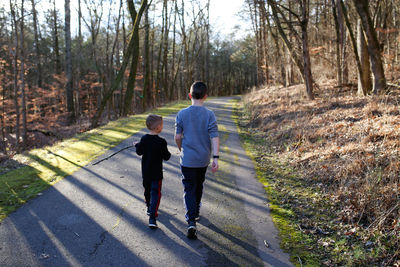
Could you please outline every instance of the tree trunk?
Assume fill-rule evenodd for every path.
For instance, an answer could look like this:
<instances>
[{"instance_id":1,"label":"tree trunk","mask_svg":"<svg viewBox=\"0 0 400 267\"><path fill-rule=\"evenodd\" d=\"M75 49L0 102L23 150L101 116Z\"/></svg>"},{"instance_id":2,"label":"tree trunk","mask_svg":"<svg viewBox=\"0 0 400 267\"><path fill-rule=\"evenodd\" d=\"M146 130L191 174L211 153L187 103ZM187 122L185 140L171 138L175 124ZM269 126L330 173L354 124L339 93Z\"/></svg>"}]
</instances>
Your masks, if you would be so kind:
<instances>
[{"instance_id":1,"label":"tree trunk","mask_svg":"<svg viewBox=\"0 0 400 267\"><path fill-rule=\"evenodd\" d=\"M366 95L371 91L372 87L370 64L367 46L364 35L364 32L362 28L362 24L360 19L358 19L357 22L357 44L358 56L361 62L360 67L361 65L362 71L358 73L358 95Z\"/></svg>"},{"instance_id":2,"label":"tree trunk","mask_svg":"<svg viewBox=\"0 0 400 267\"><path fill-rule=\"evenodd\" d=\"M210 34L209 30L210 26L210 0L208 0L207 3L207 15L206 34L206 64L205 62L206 68L206 75L205 73L206 79L206 84L210 86L209 84L210 80L210 46L211 48L210 41Z\"/></svg>"},{"instance_id":3,"label":"tree trunk","mask_svg":"<svg viewBox=\"0 0 400 267\"><path fill-rule=\"evenodd\" d=\"M339 31L340 57L341 57L340 64L340 68L342 79L341 83L343 84L347 84L348 82L348 67L347 62L346 47L346 31L344 23L344 17L342 8L340 4L341 0L336 0L337 16Z\"/></svg>"},{"instance_id":4,"label":"tree trunk","mask_svg":"<svg viewBox=\"0 0 400 267\"><path fill-rule=\"evenodd\" d=\"M129 76L127 86L126 93L124 98L124 102L122 115L124 116L128 115L131 111L132 99L133 99L135 83L136 79L137 68L139 55L139 31L134 31L132 34L133 45L132 48L132 57ZM137 16L137 12L135 8L134 4L132 0L128 0L128 6L133 23L134 23Z\"/></svg>"},{"instance_id":5,"label":"tree trunk","mask_svg":"<svg viewBox=\"0 0 400 267\"><path fill-rule=\"evenodd\" d=\"M79 51L82 51L82 40L83 42L82 33L82 25L81 23L82 19L81 4L81 0L78 0L78 47ZM77 57L77 70L76 75L77 87L76 89L79 95L81 91L81 79L82 61L81 57ZM82 111L81 109L81 105L79 97L78 96L76 104L74 105L78 108L76 113L79 117L79 115ZM90 102L90 94L88 90L88 94L87 96L89 100L88 102ZM90 103L88 106L88 114L90 114Z\"/></svg>"},{"instance_id":6,"label":"tree trunk","mask_svg":"<svg viewBox=\"0 0 400 267\"><path fill-rule=\"evenodd\" d=\"M23 149L25 149L27 145L27 121L26 106L25 85L25 59L24 38L25 40L24 31L24 0L22 0L21 3L21 8L20 29L20 49L21 53L20 60L21 61L20 65L21 71L20 69L21 94L21 98L22 118L22 145Z\"/></svg>"},{"instance_id":7,"label":"tree trunk","mask_svg":"<svg viewBox=\"0 0 400 267\"><path fill-rule=\"evenodd\" d=\"M311 64L309 51L308 42L308 35L307 31L308 19L307 4L308 6L307 0L302 0L302 20L301 24L302 34L303 54L304 66L304 77L306 88L307 95L310 100L314 100L313 89L312 77L311 68Z\"/></svg>"},{"instance_id":8,"label":"tree trunk","mask_svg":"<svg viewBox=\"0 0 400 267\"><path fill-rule=\"evenodd\" d=\"M71 45L71 41L70 18L70 0L65 0L65 57L66 79L67 77L66 86L66 91L67 109L69 118L67 123L71 124L75 122L75 111L73 93L73 89L72 68Z\"/></svg>"},{"instance_id":9,"label":"tree trunk","mask_svg":"<svg viewBox=\"0 0 400 267\"><path fill-rule=\"evenodd\" d=\"M173 30L172 49L172 57L171 68L172 76L171 74L172 80L168 90L169 94L169 98L171 101L174 97L174 95L175 83L176 79L174 73L175 75L175 66L176 46L176 19L178 10L177 7L177 0L174 0L174 17Z\"/></svg>"},{"instance_id":10,"label":"tree trunk","mask_svg":"<svg viewBox=\"0 0 400 267\"><path fill-rule=\"evenodd\" d=\"M268 48L267 37L268 33L267 28L267 24L266 22L267 18L265 6L265 4L263 1L259 3L260 7L261 24L262 40L263 61L263 65L264 79L265 83L268 85L270 81L269 80L269 73L268 54Z\"/></svg>"},{"instance_id":11,"label":"tree trunk","mask_svg":"<svg viewBox=\"0 0 400 267\"><path fill-rule=\"evenodd\" d=\"M59 47L58 30L58 18L57 13L56 4L55 0L53 0L53 24L54 22L53 29L53 38L54 46L55 60L56 66L55 64L56 69L56 73L59 74L61 73L61 63Z\"/></svg>"},{"instance_id":12,"label":"tree trunk","mask_svg":"<svg viewBox=\"0 0 400 267\"><path fill-rule=\"evenodd\" d=\"M32 10L33 19L34 39L35 58L35 62L36 68L34 71L36 72L36 78L37 86L41 88L42 86L42 74L41 57L39 39L38 29L37 26L38 26L37 13L35 6L35 0L31 0Z\"/></svg>"},{"instance_id":13,"label":"tree trunk","mask_svg":"<svg viewBox=\"0 0 400 267\"><path fill-rule=\"evenodd\" d=\"M19 53L18 55L19 48L18 27L15 9L14 5L13 5L11 0L10 1L10 10L12 18L12 28L14 31L15 45L15 49L11 52L13 55L13 75L14 81L13 85L14 93L14 103L16 120L15 129L15 133L16 137L15 142L16 151L19 151L20 127L20 109L18 101L18 63Z\"/></svg>"},{"instance_id":14,"label":"tree trunk","mask_svg":"<svg viewBox=\"0 0 400 267\"><path fill-rule=\"evenodd\" d=\"M145 11L145 23L144 50L144 75L143 96L143 100L142 104L143 110L146 110L151 104L151 98L150 79L150 54L149 44L150 46L149 38L150 32L149 34L150 29L149 20L148 15L149 17L149 7L147 7Z\"/></svg>"},{"instance_id":15,"label":"tree trunk","mask_svg":"<svg viewBox=\"0 0 400 267\"><path fill-rule=\"evenodd\" d=\"M279 59L282 59L281 48L279 44L278 33L274 33L272 29L270 21L267 19L266 21L270 32L275 44L277 58L279 61L279 63L277 62L280 66L279 67L279 73L278 77L280 76L281 81L280 81L282 85L286 86L284 87L288 86L286 78L285 64Z\"/></svg>"},{"instance_id":16,"label":"tree trunk","mask_svg":"<svg viewBox=\"0 0 400 267\"><path fill-rule=\"evenodd\" d=\"M126 68L131 58L134 51L135 42L134 41L134 35L135 31L139 31L139 26L142 14L143 14L144 10L147 6L147 0L142 0L140 8L134 21L132 37L131 38L125 53L122 64L114 81L110 89L105 92L103 98L97 111L92 121L92 127L97 126L100 118L104 110L105 106L107 102L111 97L113 93L118 87L123 77ZM129 0L128 5L129 3L133 4L134 3ZM131 60L138 60L138 58L134 58Z\"/></svg>"},{"instance_id":17,"label":"tree trunk","mask_svg":"<svg viewBox=\"0 0 400 267\"><path fill-rule=\"evenodd\" d=\"M278 16L276 2L273 0L267 0L271 8L274 21L278 30L280 36L288 50L292 59L296 65L303 80L305 83L305 81L304 64L303 66L302 61L300 58L297 54L288 38L283 29L281 25L280 20Z\"/></svg>"},{"instance_id":18,"label":"tree trunk","mask_svg":"<svg viewBox=\"0 0 400 267\"><path fill-rule=\"evenodd\" d=\"M358 36L359 40L363 42L365 46L364 48L361 48L355 38L347 13L347 9L342 0L340 0L340 4L342 9L348 32L350 36L354 53L354 55L357 65L357 72L359 79L359 85L358 90L362 90L358 92L363 95L363 90L370 91L372 87L370 67L369 58L367 51L364 34L362 30L361 20L358 20L359 24L358 32ZM369 82L359 77L368 77ZM368 60L362 64L360 59L362 56L362 60ZM364 52L360 52L360 48L365 50Z\"/></svg>"},{"instance_id":19,"label":"tree trunk","mask_svg":"<svg viewBox=\"0 0 400 267\"><path fill-rule=\"evenodd\" d=\"M169 78L168 71L168 51L169 45L168 41L169 37L169 25L170 23L168 19L168 0L164 0L164 15L165 19L164 21L164 25L165 31L164 29L163 48L163 61L162 59L163 65L162 63L163 69L163 76L162 74L163 79L162 86L163 90L163 94L161 95L167 96L170 96L169 95L168 90L169 86L168 79ZM168 97L168 101L169 100L171 99Z\"/></svg>"},{"instance_id":20,"label":"tree trunk","mask_svg":"<svg viewBox=\"0 0 400 267\"><path fill-rule=\"evenodd\" d=\"M386 89L386 82L381 55L381 51L377 37L376 32L373 26L368 7L368 0L353 0L354 4L362 22L363 28L365 32L367 39L367 46L371 63L371 67L373 76L373 88L372 93L377 94L382 91Z\"/></svg>"},{"instance_id":21,"label":"tree trunk","mask_svg":"<svg viewBox=\"0 0 400 267\"><path fill-rule=\"evenodd\" d=\"M335 0L332 0L332 12L334 19L335 24L336 40L336 57L337 77L337 82L338 86L342 86L343 83L341 58L340 39L340 28L338 18L338 14Z\"/></svg>"}]
</instances>

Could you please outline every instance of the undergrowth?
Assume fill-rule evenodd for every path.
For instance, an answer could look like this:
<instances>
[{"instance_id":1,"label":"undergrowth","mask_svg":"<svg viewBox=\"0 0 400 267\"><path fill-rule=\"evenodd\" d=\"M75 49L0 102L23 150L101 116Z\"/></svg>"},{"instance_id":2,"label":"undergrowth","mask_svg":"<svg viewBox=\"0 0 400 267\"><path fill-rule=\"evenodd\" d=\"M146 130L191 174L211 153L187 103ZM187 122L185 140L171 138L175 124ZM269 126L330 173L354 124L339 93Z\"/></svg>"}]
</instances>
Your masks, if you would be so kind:
<instances>
[{"instance_id":1,"label":"undergrowth","mask_svg":"<svg viewBox=\"0 0 400 267\"><path fill-rule=\"evenodd\" d=\"M316 100L310 101L302 97L302 86L285 88L266 88L252 93L245 97L238 121L242 138L256 163L260 179L264 182L271 201L272 214L276 224L280 229L282 240L282 246L290 252L294 263L305 266L400 266L400 218L400 165L399 161L400 135L400 97L397 91L388 96L362 97L351 96L349 92L338 92L328 85L322 91L316 93Z\"/></svg>"}]
</instances>

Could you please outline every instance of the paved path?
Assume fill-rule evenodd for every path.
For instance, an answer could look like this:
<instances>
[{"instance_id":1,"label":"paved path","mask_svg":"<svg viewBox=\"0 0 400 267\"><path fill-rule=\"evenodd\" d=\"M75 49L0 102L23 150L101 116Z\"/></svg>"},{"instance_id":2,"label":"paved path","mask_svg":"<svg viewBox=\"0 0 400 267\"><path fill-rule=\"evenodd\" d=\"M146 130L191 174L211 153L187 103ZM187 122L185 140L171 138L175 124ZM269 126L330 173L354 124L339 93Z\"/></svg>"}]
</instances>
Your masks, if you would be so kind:
<instances>
[{"instance_id":1,"label":"paved path","mask_svg":"<svg viewBox=\"0 0 400 267\"><path fill-rule=\"evenodd\" d=\"M164 118L164 130L160 135L166 138L173 156L164 165L165 172L157 231L147 228L148 219L143 198L143 190L141 182L140 159L132 149L125 150L111 158L96 165L88 165L55 185L8 217L0 225L0 266L256 266L291 266L287 255L280 250L276 231L269 216L266 196L261 184L257 182L252 164L241 147L236 127L231 117L232 109L230 102L231 98L217 98L206 101L206 105L216 112L220 128L221 144L220 170L215 174L207 173L200 219L198 223L198 240L189 240L186 236L186 224L184 220L183 191L179 173L178 151L173 141L174 115ZM108 152L105 156L131 144L133 140L139 140L145 129ZM264 239L269 246L265 246Z\"/></svg>"}]
</instances>

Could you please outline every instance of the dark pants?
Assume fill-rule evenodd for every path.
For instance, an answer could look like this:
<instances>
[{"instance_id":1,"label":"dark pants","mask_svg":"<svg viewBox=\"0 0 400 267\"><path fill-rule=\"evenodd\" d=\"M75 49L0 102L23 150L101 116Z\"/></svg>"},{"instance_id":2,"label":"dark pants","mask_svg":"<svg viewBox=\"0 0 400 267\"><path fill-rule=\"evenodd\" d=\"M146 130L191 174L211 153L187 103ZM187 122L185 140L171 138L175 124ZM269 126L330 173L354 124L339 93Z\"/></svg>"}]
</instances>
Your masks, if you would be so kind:
<instances>
[{"instance_id":1,"label":"dark pants","mask_svg":"<svg viewBox=\"0 0 400 267\"><path fill-rule=\"evenodd\" d=\"M184 200L186 211L186 220L189 224L194 222L196 217L199 215L200 205L202 196L203 188L203 184L205 180L205 174L208 167L198 168L192 168L181 166L182 177L182 181L184 188Z\"/></svg>"},{"instance_id":2,"label":"dark pants","mask_svg":"<svg viewBox=\"0 0 400 267\"><path fill-rule=\"evenodd\" d=\"M150 218L156 218L158 215L158 209L160 202L161 196L162 180L148 181L143 180L144 191L144 195L146 203L147 208L150 213Z\"/></svg>"}]
</instances>

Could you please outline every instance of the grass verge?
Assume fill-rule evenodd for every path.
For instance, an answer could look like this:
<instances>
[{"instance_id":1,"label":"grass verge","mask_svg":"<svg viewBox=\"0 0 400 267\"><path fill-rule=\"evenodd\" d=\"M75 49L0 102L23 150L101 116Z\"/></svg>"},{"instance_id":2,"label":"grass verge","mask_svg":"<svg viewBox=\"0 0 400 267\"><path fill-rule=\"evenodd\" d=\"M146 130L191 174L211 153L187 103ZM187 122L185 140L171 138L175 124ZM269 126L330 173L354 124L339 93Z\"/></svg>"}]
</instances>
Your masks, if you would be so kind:
<instances>
[{"instance_id":1,"label":"grass verge","mask_svg":"<svg viewBox=\"0 0 400 267\"><path fill-rule=\"evenodd\" d=\"M301 97L301 86L287 88L275 87L259 89L244 97L243 107L237 107L238 115L237 121L240 128L242 139L257 168L259 178L264 184L270 198L273 218L280 231L283 246L292 256L293 264L306 266L400 266L400 239L398 234L400 229L399 174L400 166L399 159L399 95L367 97L360 98L349 95L345 96L335 93L334 88L328 87L312 102Z\"/></svg>"},{"instance_id":2,"label":"grass verge","mask_svg":"<svg viewBox=\"0 0 400 267\"><path fill-rule=\"evenodd\" d=\"M329 258L324 251L317 249L318 245L319 239L324 237L328 233L324 226L315 227L313 224L308 225L298 218L298 214L301 213L303 217L310 218L317 216L324 217L318 214L318 210L323 209L331 209L328 199L306 181L300 178L293 169L280 160L279 155L270 150L269 146L266 142L262 131L253 130L248 126L249 118L243 110L241 103L237 102L235 106L235 119L241 139L244 145L247 154L254 162L258 179L264 186L270 202L271 215L275 225L278 228L281 240L281 247L291 255L291 261L297 266L321 266L322 262L329 263ZM308 233L314 232L316 236L310 235L304 232L303 229L307 229ZM328 216L324 218L324 221L330 221L334 219Z\"/></svg>"},{"instance_id":3,"label":"grass verge","mask_svg":"<svg viewBox=\"0 0 400 267\"><path fill-rule=\"evenodd\" d=\"M148 113L155 113L162 116L166 116L175 112L189 105L189 101L183 101L170 104L143 114L139 114L113 121L108 124L84 133L75 135L75 137L58 142L54 145L38 149L35 149L13 157L14 165L20 166L15 169L9 171L1 170L3 172L0 176L0 221L29 200L41 194L40 192L86 165L105 152L145 127L145 119Z\"/></svg>"}]
</instances>

